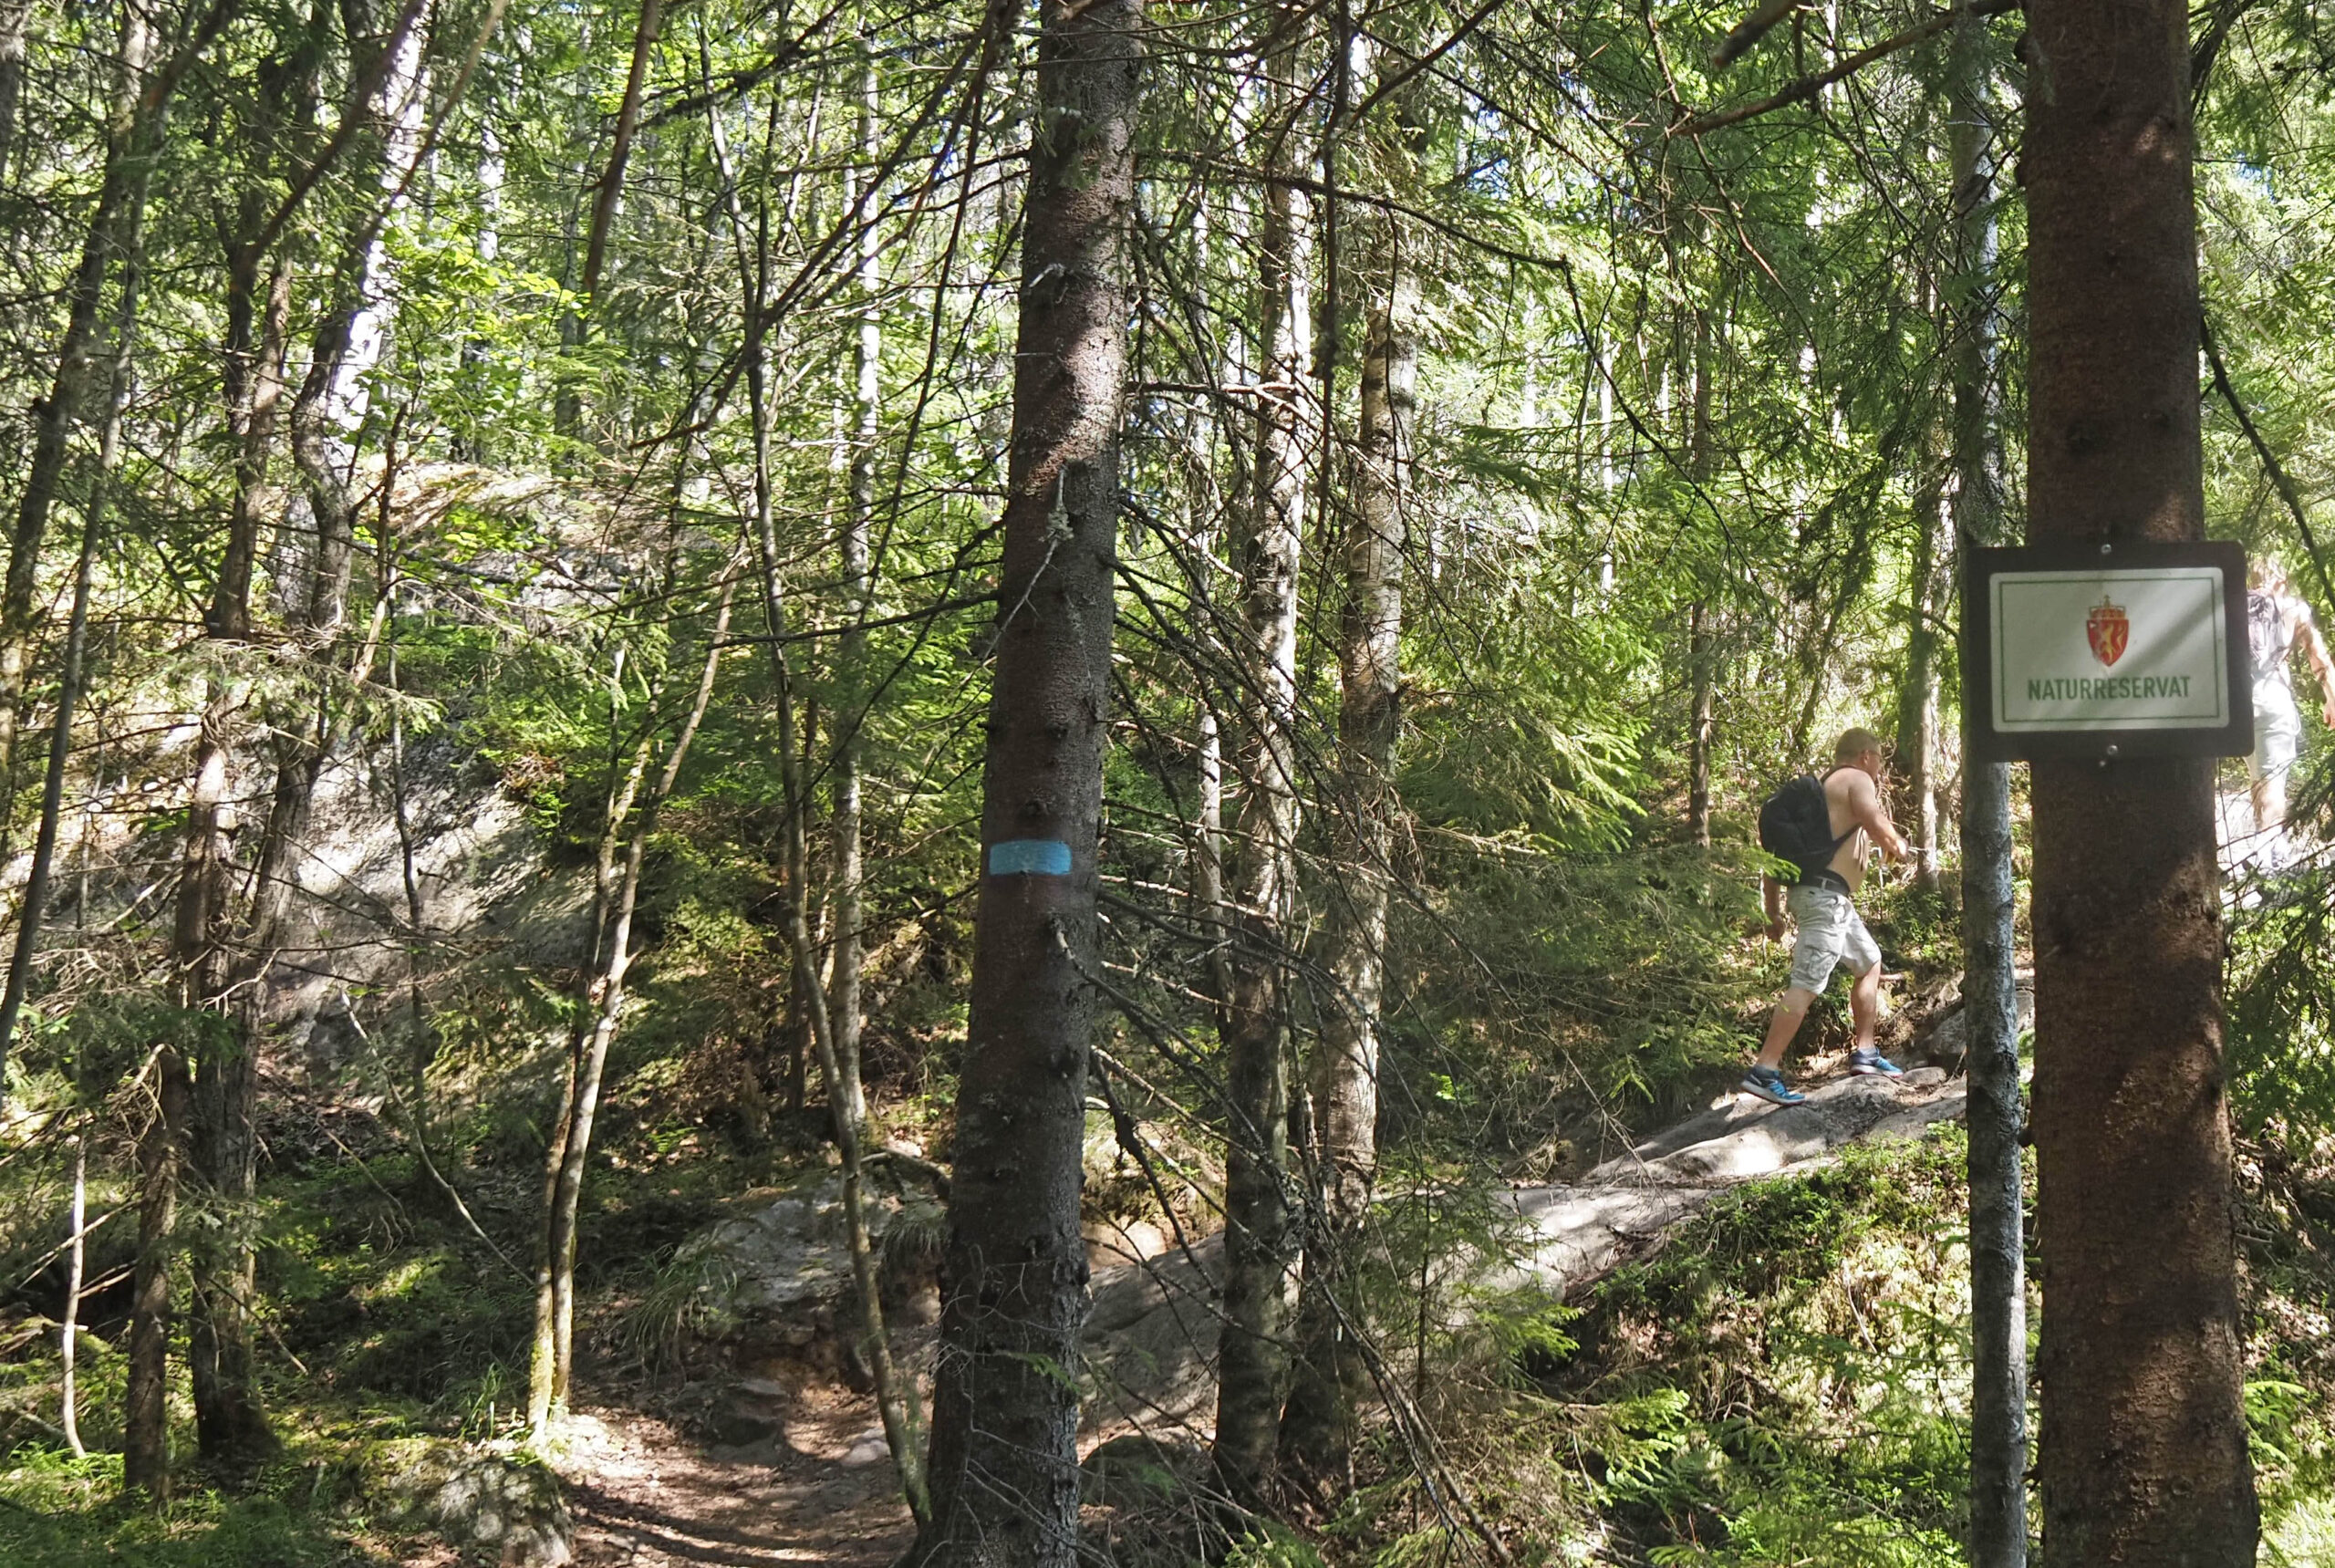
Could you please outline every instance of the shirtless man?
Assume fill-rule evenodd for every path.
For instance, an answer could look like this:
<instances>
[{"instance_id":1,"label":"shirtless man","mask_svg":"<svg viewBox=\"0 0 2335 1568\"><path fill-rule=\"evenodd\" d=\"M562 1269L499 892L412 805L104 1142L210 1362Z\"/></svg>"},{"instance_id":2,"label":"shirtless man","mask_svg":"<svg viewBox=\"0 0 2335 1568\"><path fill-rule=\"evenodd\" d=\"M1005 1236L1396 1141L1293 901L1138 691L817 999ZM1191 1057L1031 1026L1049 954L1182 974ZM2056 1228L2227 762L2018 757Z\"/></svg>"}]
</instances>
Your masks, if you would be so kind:
<instances>
[{"instance_id":1,"label":"shirtless man","mask_svg":"<svg viewBox=\"0 0 2335 1568\"><path fill-rule=\"evenodd\" d=\"M1873 1046L1880 1011L1881 952L1853 906L1873 847L1901 860L1912 852L1891 821L1881 788L1884 767L1880 739L1866 730L1852 728L1841 736L1834 748L1834 766L1822 779L1832 836L1840 842L1830 861L1788 889L1790 909L1798 926L1789 986L1771 1019L1763 1049L1740 1083L1744 1090L1778 1105L1794 1104L1805 1097L1789 1087L1780 1065L1814 1000L1826 988L1837 965L1845 961L1853 978L1851 1006L1855 1037L1849 1069L1853 1074L1902 1076L1901 1071ZM1782 938L1785 887L1770 877L1763 886L1769 939Z\"/></svg>"}]
</instances>

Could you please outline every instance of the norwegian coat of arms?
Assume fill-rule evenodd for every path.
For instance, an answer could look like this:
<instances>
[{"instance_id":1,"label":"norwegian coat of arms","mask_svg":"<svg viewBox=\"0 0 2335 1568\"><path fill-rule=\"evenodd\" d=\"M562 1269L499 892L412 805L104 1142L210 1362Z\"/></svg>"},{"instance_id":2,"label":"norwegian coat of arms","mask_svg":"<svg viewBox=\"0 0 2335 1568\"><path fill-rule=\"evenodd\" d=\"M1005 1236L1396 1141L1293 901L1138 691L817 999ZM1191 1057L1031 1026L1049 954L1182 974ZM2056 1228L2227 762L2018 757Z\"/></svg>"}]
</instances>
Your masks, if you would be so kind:
<instances>
[{"instance_id":1,"label":"norwegian coat of arms","mask_svg":"<svg viewBox=\"0 0 2335 1568\"><path fill-rule=\"evenodd\" d=\"M2112 667L2125 651L2129 639L2130 625L2125 610L2113 603L2104 593L2102 601L2091 609L2086 621L2087 636L2093 654L2103 667Z\"/></svg>"}]
</instances>

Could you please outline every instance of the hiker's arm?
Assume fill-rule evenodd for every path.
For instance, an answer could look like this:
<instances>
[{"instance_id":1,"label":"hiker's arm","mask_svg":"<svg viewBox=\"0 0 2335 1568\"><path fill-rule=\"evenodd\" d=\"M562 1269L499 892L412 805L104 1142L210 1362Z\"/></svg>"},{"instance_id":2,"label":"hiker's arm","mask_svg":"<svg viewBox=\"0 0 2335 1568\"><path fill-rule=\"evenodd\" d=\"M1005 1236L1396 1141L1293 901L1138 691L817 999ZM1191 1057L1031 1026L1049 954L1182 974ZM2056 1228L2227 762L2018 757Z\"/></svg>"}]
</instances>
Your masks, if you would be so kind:
<instances>
[{"instance_id":1,"label":"hiker's arm","mask_svg":"<svg viewBox=\"0 0 2335 1568\"><path fill-rule=\"evenodd\" d=\"M2296 638L2320 686L2322 697L2322 715L2330 727L2335 727L2335 659L2330 659L2330 652L2308 605L2298 599L2299 607L2297 618Z\"/></svg>"},{"instance_id":2,"label":"hiker's arm","mask_svg":"<svg viewBox=\"0 0 2335 1568\"><path fill-rule=\"evenodd\" d=\"M1782 884L1772 877L1763 877L1763 902L1767 919L1766 934L1770 940L1780 940L1785 931L1785 924L1783 905L1784 890Z\"/></svg>"},{"instance_id":3,"label":"hiker's arm","mask_svg":"<svg viewBox=\"0 0 2335 1568\"><path fill-rule=\"evenodd\" d=\"M1866 830L1890 858L1902 859L1909 857L1912 850L1894 827L1881 792L1870 776L1858 773L1852 776L1849 805L1853 822Z\"/></svg>"}]
</instances>

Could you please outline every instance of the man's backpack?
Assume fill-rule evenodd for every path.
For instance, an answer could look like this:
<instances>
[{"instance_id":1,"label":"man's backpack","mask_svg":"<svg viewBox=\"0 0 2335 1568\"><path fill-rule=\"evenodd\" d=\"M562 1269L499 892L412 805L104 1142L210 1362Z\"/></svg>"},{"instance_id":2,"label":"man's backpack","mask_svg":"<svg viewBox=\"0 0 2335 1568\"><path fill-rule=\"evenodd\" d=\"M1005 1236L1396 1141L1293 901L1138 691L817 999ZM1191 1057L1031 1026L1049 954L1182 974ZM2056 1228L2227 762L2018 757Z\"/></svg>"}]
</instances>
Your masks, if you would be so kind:
<instances>
[{"instance_id":1,"label":"man's backpack","mask_svg":"<svg viewBox=\"0 0 2335 1568\"><path fill-rule=\"evenodd\" d=\"M2259 680L2275 674L2286 659L2291 642L2284 607L2277 596L2257 587L2247 592L2247 619L2251 678Z\"/></svg>"},{"instance_id":2,"label":"man's backpack","mask_svg":"<svg viewBox=\"0 0 2335 1568\"><path fill-rule=\"evenodd\" d=\"M1814 774L1801 774L1783 784L1762 805L1758 822L1760 847L1778 858L1791 863L1797 870L1794 885L1804 883L1831 861L1849 835L1832 835L1830 824L1830 812L1821 780Z\"/></svg>"}]
</instances>

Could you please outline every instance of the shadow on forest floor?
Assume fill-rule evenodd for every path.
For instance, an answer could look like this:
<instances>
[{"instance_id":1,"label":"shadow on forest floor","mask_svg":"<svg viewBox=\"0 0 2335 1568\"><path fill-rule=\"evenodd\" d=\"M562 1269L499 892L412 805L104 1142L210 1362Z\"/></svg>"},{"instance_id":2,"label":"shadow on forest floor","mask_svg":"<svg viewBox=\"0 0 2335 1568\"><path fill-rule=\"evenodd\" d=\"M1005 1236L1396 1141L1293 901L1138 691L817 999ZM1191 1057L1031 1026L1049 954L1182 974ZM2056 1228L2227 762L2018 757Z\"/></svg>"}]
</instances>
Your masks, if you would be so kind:
<instances>
[{"instance_id":1,"label":"shadow on forest floor","mask_svg":"<svg viewBox=\"0 0 2335 1568\"><path fill-rule=\"evenodd\" d=\"M691 1439L664 1420L628 1409L597 1405L581 1409L563 1436L559 1469L576 1518L576 1561L581 1568L678 1568L716 1563L724 1568L779 1568L783 1564L824 1564L833 1568L880 1568L904 1552L913 1532L869 1398L840 1397L792 1425L784 1437L736 1447L710 1446Z\"/></svg>"}]
</instances>

